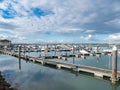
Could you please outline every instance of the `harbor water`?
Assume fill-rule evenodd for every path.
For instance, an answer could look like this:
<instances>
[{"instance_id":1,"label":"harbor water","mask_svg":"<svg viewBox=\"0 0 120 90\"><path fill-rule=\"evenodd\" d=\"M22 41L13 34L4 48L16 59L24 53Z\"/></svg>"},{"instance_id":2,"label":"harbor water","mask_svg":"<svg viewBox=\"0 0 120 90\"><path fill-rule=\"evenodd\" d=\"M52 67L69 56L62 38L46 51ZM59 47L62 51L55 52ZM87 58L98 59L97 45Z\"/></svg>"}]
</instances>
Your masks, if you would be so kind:
<instances>
[{"instance_id":1,"label":"harbor water","mask_svg":"<svg viewBox=\"0 0 120 90\"><path fill-rule=\"evenodd\" d=\"M73 72L68 70L58 69L47 66L43 66L43 65L30 62L26 62L25 60L20 60L17 58L11 56L5 55L0 55L0 72L1 70L3 74L6 79L11 85L19 90L104 90L120 90L120 85L119 81L116 85L112 85L110 80L108 79L96 78L93 76L87 74L79 73L73 73ZM79 65L83 65L95 67L107 69L111 69L111 56L107 55L101 55L100 57L92 56L88 56L85 58L77 58L75 57L67 58L67 60L55 59L51 59L51 60L68 63ZM27 55L34 56L38 57L40 53L38 52L33 52L31 53L27 53ZM120 72L120 56L118 56L118 69Z\"/></svg>"}]
</instances>

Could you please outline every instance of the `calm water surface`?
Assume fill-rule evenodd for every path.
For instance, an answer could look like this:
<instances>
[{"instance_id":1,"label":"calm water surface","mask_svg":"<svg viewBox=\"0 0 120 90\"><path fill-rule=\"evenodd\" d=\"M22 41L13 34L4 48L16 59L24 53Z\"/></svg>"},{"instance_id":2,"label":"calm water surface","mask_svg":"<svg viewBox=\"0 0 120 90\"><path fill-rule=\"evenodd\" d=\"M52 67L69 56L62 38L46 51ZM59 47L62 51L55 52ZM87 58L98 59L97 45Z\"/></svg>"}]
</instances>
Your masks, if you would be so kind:
<instances>
[{"instance_id":1,"label":"calm water surface","mask_svg":"<svg viewBox=\"0 0 120 90\"><path fill-rule=\"evenodd\" d=\"M1 70L10 84L11 82L12 87L15 87L19 89L20 90L120 90L120 84L116 85L112 85L110 81L109 80L97 79L93 77L88 75L78 74L72 73L71 71L61 70L44 66L37 64L35 64L21 60L21 67L19 67L19 60L16 58L10 56L4 55L0 55L0 72ZM111 57L109 56L102 56L98 58L94 57L87 57L86 59L76 58L68 58L68 60L66 61L55 59L57 61L65 62L69 63L73 63L73 60L75 60L74 63L75 64L85 65L97 67L111 69ZM118 59L118 68L120 71L120 56ZM36 53L34 53L35 56L39 55Z\"/></svg>"}]
</instances>

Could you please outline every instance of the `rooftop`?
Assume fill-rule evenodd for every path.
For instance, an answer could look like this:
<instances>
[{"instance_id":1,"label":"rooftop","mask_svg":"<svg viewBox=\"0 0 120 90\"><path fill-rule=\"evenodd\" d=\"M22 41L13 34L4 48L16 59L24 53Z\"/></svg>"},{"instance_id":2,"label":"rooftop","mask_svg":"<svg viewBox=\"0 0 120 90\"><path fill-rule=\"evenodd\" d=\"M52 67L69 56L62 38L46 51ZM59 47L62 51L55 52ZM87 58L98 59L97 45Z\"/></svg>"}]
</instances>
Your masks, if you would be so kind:
<instances>
[{"instance_id":1,"label":"rooftop","mask_svg":"<svg viewBox=\"0 0 120 90\"><path fill-rule=\"evenodd\" d=\"M2 39L1 41L0 39L0 42L11 42L11 41L6 39Z\"/></svg>"}]
</instances>

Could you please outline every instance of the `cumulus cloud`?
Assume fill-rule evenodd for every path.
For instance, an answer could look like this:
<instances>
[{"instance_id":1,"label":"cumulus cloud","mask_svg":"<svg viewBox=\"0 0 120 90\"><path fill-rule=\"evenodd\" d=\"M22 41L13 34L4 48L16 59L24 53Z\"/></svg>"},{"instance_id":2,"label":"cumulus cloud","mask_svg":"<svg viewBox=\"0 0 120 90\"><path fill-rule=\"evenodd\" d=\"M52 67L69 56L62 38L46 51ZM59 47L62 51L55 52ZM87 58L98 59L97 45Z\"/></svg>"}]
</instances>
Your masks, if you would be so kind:
<instances>
[{"instance_id":1,"label":"cumulus cloud","mask_svg":"<svg viewBox=\"0 0 120 90\"><path fill-rule=\"evenodd\" d=\"M108 36L105 40L112 41L120 41L120 33L116 33L118 34L112 34Z\"/></svg>"},{"instance_id":2,"label":"cumulus cloud","mask_svg":"<svg viewBox=\"0 0 120 90\"><path fill-rule=\"evenodd\" d=\"M46 0L2 0L2 2L0 2L0 29L3 29L11 32L14 33L15 36L20 37L24 37L28 38L28 36L35 37L32 35L40 36L43 34L59 34L64 36L67 35L72 35L76 36L77 35L78 37L83 34L86 34L85 40L89 40L93 38L94 37L90 34L98 34L117 33L119 30L115 27L118 26L119 28L120 20L119 14L120 10L119 5L120 4L119 0L114 1L114 2L111 0L97 0L93 2L93 0L50 0L52 1ZM113 25L115 26L111 26L111 24Z\"/></svg>"},{"instance_id":3,"label":"cumulus cloud","mask_svg":"<svg viewBox=\"0 0 120 90\"><path fill-rule=\"evenodd\" d=\"M93 34L89 34L85 36L80 36L80 38L81 42L85 42L83 43L88 42L96 43L97 42L98 43L99 41L99 43L104 41L100 40L102 39L97 37L100 35L93 35L95 34L91 35Z\"/></svg>"},{"instance_id":4,"label":"cumulus cloud","mask_svg":"<svg viewBox=\"0 0 120 90\"><path fill-rule=\"evenodd\" d=\"M91 35L87 35L89 36L84 37L86 36L81 36L80 39L87 41L92 39L93 36Z\"/></svg>"},{"instance_id":5,"label":"cumulus cloud","mask_svg":"<svg viewBox=\"0 0 120 90\"><path fill-rule=\"evenodd\" d=\"M7 39L7 36L3 34L0 34L0 39Z\"/></svg>"}]
</instances>

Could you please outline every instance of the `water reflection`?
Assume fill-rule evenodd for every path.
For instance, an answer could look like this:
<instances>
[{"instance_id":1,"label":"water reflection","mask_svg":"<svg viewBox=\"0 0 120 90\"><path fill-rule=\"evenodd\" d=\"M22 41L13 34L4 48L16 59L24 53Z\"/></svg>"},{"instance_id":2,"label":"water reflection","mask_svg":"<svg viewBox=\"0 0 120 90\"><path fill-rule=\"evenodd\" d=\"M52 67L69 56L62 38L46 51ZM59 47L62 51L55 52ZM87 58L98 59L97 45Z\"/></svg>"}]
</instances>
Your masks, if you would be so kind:
<instances>
[{"instance_id":1,"label":"water reflection","mask_svg":"<svg viewBox=\"0 0 120 90\"><path fill-rule=\"evenodd\" d=\"M117 90L117 86L113 84L110 86L112 86L112 90Z\"/></svg>"},{"instance_id":2,"label":"water reflection","mask_svg":"<svg viewBox=\"0 0 120 90\"><path fill-rule=\"evenodd\" d=\"M120 88L120 80L115 84L111 84L112 90L119 90Z\"/></svg>"},{"instance_id":3,"label":"water reflection","mask_svg":"<svg viewBox=\"0 0 120 90\"><path fill-rule=\"evenodd\" d=\"M19 58L19 70L21 70L21 58Z\"/></svg>"},{"instance_id":4,"label":"water reflection","mask_svg":"<svg viewBox=\"0 0 120 90\"><path fill-rule=\"evenodd\" d=\"M95 76L91 76L86 74L84 76L83 72L82 75L80 71L80 73L70 73L70 71L59 70L52 68L39 65L40 64L27 63L21 59L19 59L12 57L10 60L10 56L0 57L3 58L4 58L4 62L2 62L0 58L0 63L1 65L1 61L3 64L7 62L6 61L10 62L5 66L0 66L0 69L4 71L4 74L7 74L6 79L11 83L13 87L17 87L20 90L103 90L101 89L110 90L120 90L119 82L117 85L113 85L112 86L111 81L107 80L108 81L101 79L100 80L95 78L93 77ZM90 57L85 60L78 59L74 57L75 58L71 58L72 63L82 63L90 65L92 61L92 64L96 64L95 60L97 59L93 60L93 57ZM106 57L102 57L100 58L99 59L99 64L103 65L101 64L108 62L108 61L104 59ZM19 60L19 70L18 67L18 61ZM8 68L1 68L1 67L10 67Z\"/></svg>"}]
</instances>

